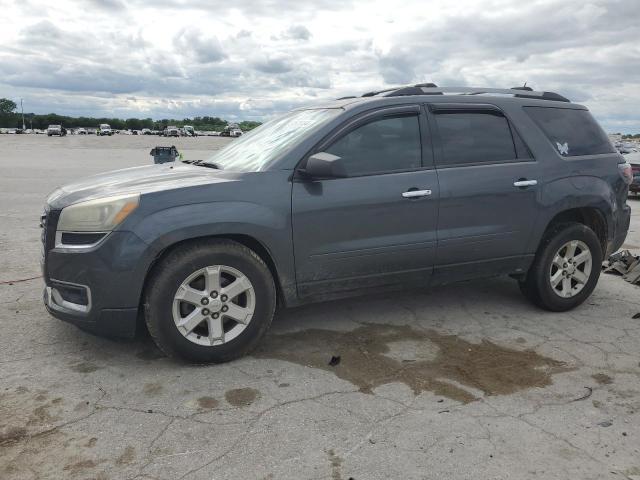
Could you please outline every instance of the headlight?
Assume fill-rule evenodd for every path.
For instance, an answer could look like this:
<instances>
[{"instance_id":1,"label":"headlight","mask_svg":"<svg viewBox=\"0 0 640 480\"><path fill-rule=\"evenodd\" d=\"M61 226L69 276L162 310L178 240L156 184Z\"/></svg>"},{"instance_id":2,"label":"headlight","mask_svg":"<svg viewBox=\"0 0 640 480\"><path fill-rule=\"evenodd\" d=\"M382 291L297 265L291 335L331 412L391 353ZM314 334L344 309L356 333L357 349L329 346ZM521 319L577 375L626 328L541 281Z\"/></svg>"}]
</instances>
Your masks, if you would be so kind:
<instances>
[{"instance_id":1,"label":"headlight","mask_svg":"<svg viewBox=\"0 0 640 480\"><path fill-rule=\"evenodd\" d=\"M64 208L61 213L57 228L59 231L76 232L98 232L111 231L127 217L132 212L136 209L139 203L139 194L106 197L70 205Z\"/></svg>"}]
</instances>

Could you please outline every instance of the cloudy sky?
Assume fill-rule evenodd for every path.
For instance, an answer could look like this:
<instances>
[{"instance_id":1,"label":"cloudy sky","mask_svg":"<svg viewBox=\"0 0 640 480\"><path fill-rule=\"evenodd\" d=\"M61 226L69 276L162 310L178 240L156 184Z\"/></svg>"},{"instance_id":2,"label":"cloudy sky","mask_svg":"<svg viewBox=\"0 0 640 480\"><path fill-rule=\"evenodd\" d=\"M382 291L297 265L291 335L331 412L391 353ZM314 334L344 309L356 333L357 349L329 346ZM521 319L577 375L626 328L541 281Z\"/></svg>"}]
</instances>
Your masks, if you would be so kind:
<instances>
[{"instance_id":1,"label":"cloudy sky","mask_svg":"<svg viewBox=\"0 0 640 480\"><path fill-rule=\"evenodd\" d=\"M431 81L443 86L485 86L508 87L526 83L536 89L556 91L588 106L608 131L640 132L640 0L455 0L382 1L316 0L312 2L281 0L54 0L0 0L0 96L25 100L25 110L40 113L125 117L180 118L196 115L212 115L230 119L263 119L290 108L395 85Z\"/></svg>"}]
</instances>

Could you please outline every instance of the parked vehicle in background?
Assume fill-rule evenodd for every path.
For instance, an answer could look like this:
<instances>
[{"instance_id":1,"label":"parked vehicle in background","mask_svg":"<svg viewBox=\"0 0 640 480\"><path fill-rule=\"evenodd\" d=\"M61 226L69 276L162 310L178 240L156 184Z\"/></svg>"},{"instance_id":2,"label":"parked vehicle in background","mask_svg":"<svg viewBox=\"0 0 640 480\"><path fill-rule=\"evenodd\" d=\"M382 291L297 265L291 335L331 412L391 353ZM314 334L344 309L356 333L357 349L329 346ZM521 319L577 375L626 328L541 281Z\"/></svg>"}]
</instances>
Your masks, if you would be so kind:
<instances>
[{"instance_id":1,"label":"parked vehicle in background","mask_svg":"<svg viewBox=\"0 0 640 480\"><path fill-rule=\"evenodd\" d=\"M238 137L242 135L243 133L242 131L237 124L229 124L221 133L220 131L220 136L231 137Z\"/></svg>"},{"instance_id":2,"label":"parked vehicle in background","mask_svg":"<svg viewBox=\"0 0 640 480\"><path fill-rule=\"evenodd\" d=\"M628 153L630 154L625 155L625 159L630 163L633 177L633 181L629 188L630 193L636 195L640 195L640 152Z\"/></svg>"},{"instance_id":3,"label":"parked vehicle in background","mask_svg":"<svg viewBox=\"0 0 640 480\"><path fill-rule=\"evenodd\" d=\"M177 126L168 126L164 129L163 134L163 136L168 137L178 137L180 136L180 132Z\"/></svg>"},{"instance_id":4,"label":"parked vehicle in background","mask_svg":"<svg viewBox=\"0 0 640 480\"><path fill-rule=\"evenodd\" d=\"M100 124L97 134L100 136L112 136L113 132L109 124Z\"/></svg>"},{"instance_id":5,"label":"parked vehicle in background","mask_svg":"<svg viewBox=\"0 0 640 480\"><path fill-rule=\"evenodd\" d=\"M50 136L62 136L66 135L66 129L65 129L60 125L49 125L47 129L47 135Z\"/></svg>"},{"instance_id":6,"label":"parked vehicle in background","mask_svg":"<svg viewBox=\"0 0 640 480\"><path fill-rule=\"evenodd\" d=\"M185 136L196 137L197 135L195 131L193 126L192 126L187 125L183 126L183 129Z\"/></svg>"},{"instance_id":7,"label":"parked vehicle in background","mask_svg":"<svg viewBox=\"0 0 640 480\"><path fill-rule=\"evenodd\" d=\"M87 135L87 130L84 128L79 128L75 130L75 134L80 135Z\"/></svg>"},{"instance_id":8,"label":"parked vehicle in background","mask_svg":"<svg viewBox=\"0 0 640 480\"><path fill-rule=\"evenodd\" d=\"M146 128L144 128L141 130L141 134L144 135L152 135L153 133L150 129Z\"/></svg>"},{"instance_id":9,"label":"parked vehicle in background","mask_svg":"<svg viewBox=\"0 0 640 480\"><path fill-rule=\"evenodd\" d=\"M138 167L90 177L52 192L42 217L44 300L51 315L96 332L132 337L138 316L144 316L151 336L165 353L200 363L228 361L252 350L268 328L277 308L354 295L502 275L514 277L527 299L542 308L560 313L582 304L594 290L600 274L602 260L623 245L629 227L630 207L626 204L632 168L616 150L586 108L552 92L535 92L530 89L442 88L424 84L369 93L286 114L262 125L216 152L207 160Z\"/></svg>"}]
</instances>

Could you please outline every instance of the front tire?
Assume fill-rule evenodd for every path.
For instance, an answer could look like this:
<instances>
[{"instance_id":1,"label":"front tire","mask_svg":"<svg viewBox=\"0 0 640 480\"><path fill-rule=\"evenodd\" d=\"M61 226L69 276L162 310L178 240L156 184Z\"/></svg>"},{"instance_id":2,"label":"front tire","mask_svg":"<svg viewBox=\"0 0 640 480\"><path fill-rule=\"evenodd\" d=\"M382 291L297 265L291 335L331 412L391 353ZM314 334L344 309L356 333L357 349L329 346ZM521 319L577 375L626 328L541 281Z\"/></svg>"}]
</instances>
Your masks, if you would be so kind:
<instances>
[{"instance_id":1,"label":"front tire","mask_svg":"<svg viewBox=\"0 0 640 480\"><path fill-rule=\"evenodd\" d=\"M230 240L210 240L193 242L170 252L153 270L145 288L145 317L149 332L160 349L169 356L181 358L194 363L219 363L229 361L247 354L255 347L270 325L275 312L276 294L274 280L265 262L254 252L245 246Z\"/></svg>"},{"instance_id":2,"label":"front tire","mask_svg":"<svg viewBox=\"0 0 640 480\"><path fill-rule=\"evenodd\" d=\"M584 302L594 290L600 274L603 257L601 244L593 230L581 223L567 223L554 226L545 235L540 245L534 261L524 281L520 282L521 291L530 301L544 309L558 312L570 310Z\"/></svg>"}]
</instances>

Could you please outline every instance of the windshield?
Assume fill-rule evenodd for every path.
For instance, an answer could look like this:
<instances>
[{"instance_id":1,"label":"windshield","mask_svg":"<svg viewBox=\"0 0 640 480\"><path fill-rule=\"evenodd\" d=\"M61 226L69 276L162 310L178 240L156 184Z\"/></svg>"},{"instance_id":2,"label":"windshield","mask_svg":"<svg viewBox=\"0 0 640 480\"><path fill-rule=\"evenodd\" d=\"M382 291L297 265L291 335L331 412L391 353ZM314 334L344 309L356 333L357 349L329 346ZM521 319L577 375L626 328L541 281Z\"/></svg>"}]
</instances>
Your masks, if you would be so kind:
<instances>
[{"instance_id":1,"label":"windshield","mask_svg":"<svg viewBox=\"0 0 640 480\"><path fill-rule=\"evenodd\" d=\"M233 141L217 152L204 163L213 163L220 168L227 170L250 172L261 171L276 157L286 152L306 136L342 112L342 109L312 109L291 112L270 121Z\"/></svg>"}]
</instances>

